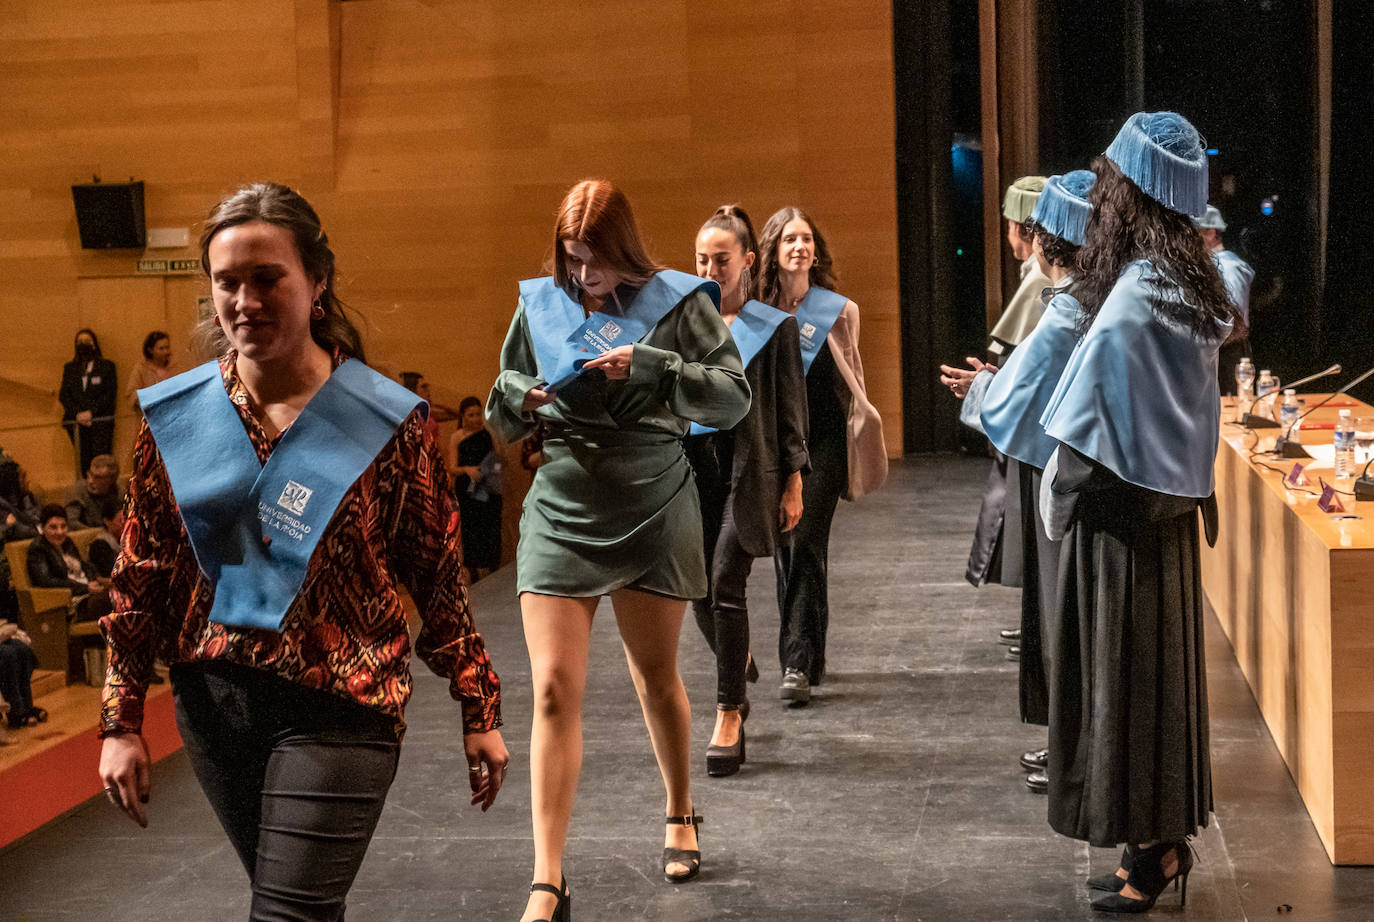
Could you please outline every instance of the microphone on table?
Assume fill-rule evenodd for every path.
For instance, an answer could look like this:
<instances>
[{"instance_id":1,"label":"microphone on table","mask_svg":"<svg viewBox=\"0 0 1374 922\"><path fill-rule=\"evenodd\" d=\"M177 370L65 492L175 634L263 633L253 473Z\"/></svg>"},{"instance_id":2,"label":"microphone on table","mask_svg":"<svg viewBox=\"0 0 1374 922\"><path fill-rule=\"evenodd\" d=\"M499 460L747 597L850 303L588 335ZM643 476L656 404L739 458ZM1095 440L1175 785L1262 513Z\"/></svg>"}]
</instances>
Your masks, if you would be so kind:
<instances>
[{"instance_id":1,"label":"microphone on table","mask_svg":"<svg viewBox=\"0 0 1374 922\"><path fill-rule=\"evenodd\" d=\"M1274 452L1285 458L1311 458L1310 454L1302 448L1300 444L1290 440L1289 436L1299 424L1303 418L1338 395L1342 394L1363 381L1374 373L1373 367L1358 377L1306 410L1291 424L1287 428L1275 443ZM1322 375L1312 376L1317 377L1327 374L1323 371Z\"/></svg>"},{"instance_id":2,"label":"microphone on table","mask_svg":"<svg viewBox=\"0 0 1374 922\"><path fill-rule=\"evenodd\" d=\"M1268 428L1279 428L1280 424L1270 417L1260 416L1250 412L1245 414L1241 421L1242 426L1249 429ZM1293 387L1310 382L1322 377L1341 373L1343 367L1339 364L1335 364L1322 371L1291 383L1286 387ZM1256 399L1254 403L1272 398L1276 400L1281 392L1276 388L1272 393Z\"/></svg>"}]
</instances>

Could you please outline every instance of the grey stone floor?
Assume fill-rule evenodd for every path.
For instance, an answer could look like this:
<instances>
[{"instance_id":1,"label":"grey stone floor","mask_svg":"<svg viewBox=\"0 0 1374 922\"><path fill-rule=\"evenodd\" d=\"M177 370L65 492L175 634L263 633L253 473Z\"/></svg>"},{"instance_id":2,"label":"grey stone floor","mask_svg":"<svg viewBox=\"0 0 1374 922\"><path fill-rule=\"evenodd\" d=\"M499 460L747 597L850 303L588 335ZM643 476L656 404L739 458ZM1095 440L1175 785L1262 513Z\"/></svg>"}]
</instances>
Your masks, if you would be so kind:
<instances>
[{"instance_id":1,"label":"grey stone floor","mask_svg":"<svg viewBox=\"0 0 1374 922\"><path fill-rule=\"evenodd\" d=\"M754 688L746 768L733 779L706 779L703 754L713 715L713 666L691 618L684 627L682 665L696 720L695 798L705 816L703 877L682 888L663 883L660 868L662 792L608 610L597 620L587 701L585 763L566 865L578 920L1059 920L1096 918L1081 880L1114 866L1115 855L1052 834L1045 821L1045 799L1025 792L1016 756L1043 743L1043 730L1016 722L1016 671L995 642L995 630L1017 622L1017 593L1000 587L970 588L961 578L987 461L947 457L901 462L884 491L858 505L841 504L832 544L830 673L808 709L790 710L775 698L775 670ZM485 816L468 806L457 719L442 681L420 669L402 761L383 820L350 897L349 920L516 920L523 905L531 867L527 783L529 683L509 569L474 588L477 617L504 683L512 775L497 805ZM155 766L150 828L140 831L96 799L0 853L0 920L228 920L247 916L247 881L179 754ZM1337 922L1374 919L1374 869L1331 867L1218 627L1210 624L1208 651L1217 814L1196 845L1199 857L1185 911L1171 890L1154 914L1201 920L1284 919ZM760 560L753 583L755 652L772 665L777 633L771 564Z\"/></svg>"}]
</instances>

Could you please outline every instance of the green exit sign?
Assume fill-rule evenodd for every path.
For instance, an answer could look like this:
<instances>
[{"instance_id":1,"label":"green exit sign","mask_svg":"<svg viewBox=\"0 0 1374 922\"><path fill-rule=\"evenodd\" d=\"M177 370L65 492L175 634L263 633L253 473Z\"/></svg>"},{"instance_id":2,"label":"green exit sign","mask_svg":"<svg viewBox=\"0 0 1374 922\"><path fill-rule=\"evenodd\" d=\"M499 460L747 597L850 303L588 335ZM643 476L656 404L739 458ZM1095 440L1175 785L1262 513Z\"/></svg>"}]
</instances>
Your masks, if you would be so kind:
<instances>
[{"instance_id":1,"label":"green exit sign","mask_svg":"<svg viewBox=\"0 0 1374 922\"><path fill-rule=\"evenodd\" d=\"M199 271L201 264L198 258L168 260L162 259L144 259L137 262L137 272L148 274L186 273Z\"/></svg>"}]
</instances>

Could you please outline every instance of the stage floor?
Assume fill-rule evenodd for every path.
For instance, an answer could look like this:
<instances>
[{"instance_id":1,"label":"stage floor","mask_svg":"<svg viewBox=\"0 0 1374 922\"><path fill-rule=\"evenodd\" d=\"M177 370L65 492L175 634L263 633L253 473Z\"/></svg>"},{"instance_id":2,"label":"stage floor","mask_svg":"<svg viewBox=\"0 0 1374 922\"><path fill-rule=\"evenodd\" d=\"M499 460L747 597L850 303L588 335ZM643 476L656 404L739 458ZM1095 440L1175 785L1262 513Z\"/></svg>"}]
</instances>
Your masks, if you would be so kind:
<instances>
[{"instance_id":1,"label":"stage floor","mask_svg":"<svg viewBox=\"0 0 1374 922\"><path fill-rule=\"evenodd\" d=\"M830 671L808 708L793 711L776 698L776 614L771 561L758 561L751 585L754 643L764 680L752 687L747 766L735 778L707 779L703 757L714 714L714 665L689 614L684 625L681 664L694 712L694 791L703 826L704 869L698 882L675 888L661 879L662 790L607 604L597 618L585 718L585 761L565 864L578 920L1095 920L1083 878L1112 869L1117 855L1056 836L1045 822L1046 799L1026 791L1016 757L1044 744L1044 731L1016 720L1016 669L996 642L996 630L1018 623L1018 592L999 587L971 588L961 579L988 462L946 456L898 462L885 489L856 506L842 502L832 538ZM510 567L473 588L474 608L504 687L511 774L496 806L486 816L468 806L457 710L439 679L419 666L408 735L386 811L349 901L349 920L517 920L532 872L528 778L529 680ZM180 753L155 765L150 827L142 831L97 798L0 852L0 920L227 920L247 917L248 883ZM1216 621L1207 625L1216 816L1199 840L1186 917L1195 920L1286 918L1311 922L1374 920L1374 869L1331 866ZM1170 889L1154 912L1176 911L1179 897Z\"/></svg>"}]
</instances>

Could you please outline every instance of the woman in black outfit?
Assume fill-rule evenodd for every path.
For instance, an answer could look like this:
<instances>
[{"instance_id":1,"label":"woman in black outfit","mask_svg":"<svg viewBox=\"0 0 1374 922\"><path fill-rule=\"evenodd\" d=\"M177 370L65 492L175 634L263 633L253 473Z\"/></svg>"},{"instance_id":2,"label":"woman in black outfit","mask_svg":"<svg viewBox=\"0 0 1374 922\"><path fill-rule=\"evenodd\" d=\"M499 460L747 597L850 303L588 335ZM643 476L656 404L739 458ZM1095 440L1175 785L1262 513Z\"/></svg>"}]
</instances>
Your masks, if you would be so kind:
<instances>
[{"instance_id":1,"label":"woman in black outfit","mask_svg":"<svg viewBox=\"0 0 1374 922\"><path fill-rule=\"evenodd\" d=\"M452 435L450 458L455 477L453 490L460 509L465 564L474 580L500 566L502 506L502 461L491 435L485 428L482 401L470 395L460 402L458 414L460 429Z\"/></svg>"},{"instance_id":2,"label":"woman in black outfit","mask_svg":"<svg viewBox=\"0 0 1374 922\"><path fill-rule=\"evenodd\" d=\"M102 356L98 340L92 330L83 328L76 333L74 358L64 365L59 397L64 410L63 424L79 453L80 475L85 473L96 455L113 453L114 416L118 392L115 364Z\"/></svg>"},{"instance_id":3,"label":"woman in black outfit","mask_svg":"<svg viewBox=\"0 0 1374 922\"><path fill-rule=\"evenodd\" d=\"M745 589L754 558L773 555L781 534L793 529L802 516L802 473L807 470L807 405L798 329L795 318L750 298L752 291L751 269L758 255L752 225L746 213L737 206L723 206L703 225L696 239L696 274L716 281L722 289L721 312L739 346L752 396L750 411L733 429L695 434L684 440L695 472L702 509L705 557L708 563L708 597L692 602L696 621L717 659L718 685L716 725L707 752L707 774L714 776L734 775L745 760L746 672L755 679L758 671L749 669L749 628Z\"/></svg>"}]
</instances>

